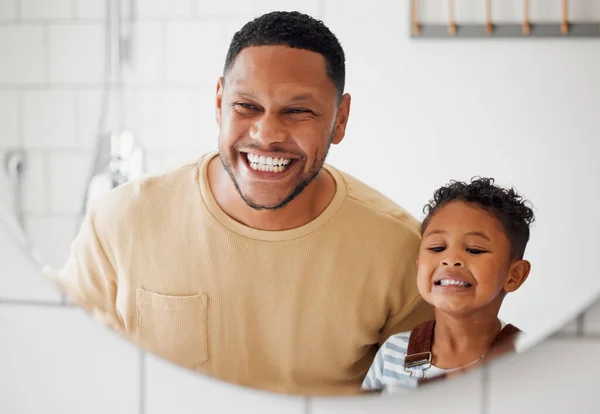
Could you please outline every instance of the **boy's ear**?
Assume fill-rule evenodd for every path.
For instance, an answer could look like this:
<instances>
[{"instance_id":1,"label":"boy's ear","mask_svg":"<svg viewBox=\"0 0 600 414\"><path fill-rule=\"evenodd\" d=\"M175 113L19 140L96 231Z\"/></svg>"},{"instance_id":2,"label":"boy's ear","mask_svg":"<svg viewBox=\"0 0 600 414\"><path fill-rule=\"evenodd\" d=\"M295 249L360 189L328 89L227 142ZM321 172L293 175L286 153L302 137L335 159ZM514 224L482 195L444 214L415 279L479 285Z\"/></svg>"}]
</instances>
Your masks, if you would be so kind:
<instances>
[{"instance_id":1,"label":"boy's ear","mask_svg":"<svg viewBox=\"0 0 600 414\"><path fill-rule=\"evenodd\" d=\"M508 275L508 277L504 283L503 290L508 293L516 291L525 281L530 273L531 265L529 261L525 260L518 260L511 265Z\"/></svg>"},{"instance_id":2,"label":"boy's ear","mask_svg":"<svg viewBox=\"0 0 600 414\"><path fill-rule=\"evenodd\" d=\"M417 256L416 259L416 266L418 269L419 265L419 256Z\"/></svg>"}]
</instances>

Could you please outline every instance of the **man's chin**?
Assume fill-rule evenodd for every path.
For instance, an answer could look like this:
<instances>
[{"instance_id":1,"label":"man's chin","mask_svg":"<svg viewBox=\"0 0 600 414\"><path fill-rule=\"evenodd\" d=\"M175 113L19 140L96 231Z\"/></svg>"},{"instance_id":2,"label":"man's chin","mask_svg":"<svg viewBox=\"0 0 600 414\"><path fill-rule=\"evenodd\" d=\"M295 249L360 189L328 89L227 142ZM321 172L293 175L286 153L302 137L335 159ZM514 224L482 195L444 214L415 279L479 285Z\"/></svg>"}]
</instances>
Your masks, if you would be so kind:
<instances>
[{"instance_id":1,"label":"man's chin","mask_svg":"<svg viewBox=\"0 0 600 414\"><path fill-rule=\"evenodd\" d=\"M266 199L258 197L256 198L247 195L243 195L243 198L246 204L253 209L262 211L277 210L281 208L287 204L291 200L281 199L275 199L270 198Z\"/></svg>"}]
</instances>

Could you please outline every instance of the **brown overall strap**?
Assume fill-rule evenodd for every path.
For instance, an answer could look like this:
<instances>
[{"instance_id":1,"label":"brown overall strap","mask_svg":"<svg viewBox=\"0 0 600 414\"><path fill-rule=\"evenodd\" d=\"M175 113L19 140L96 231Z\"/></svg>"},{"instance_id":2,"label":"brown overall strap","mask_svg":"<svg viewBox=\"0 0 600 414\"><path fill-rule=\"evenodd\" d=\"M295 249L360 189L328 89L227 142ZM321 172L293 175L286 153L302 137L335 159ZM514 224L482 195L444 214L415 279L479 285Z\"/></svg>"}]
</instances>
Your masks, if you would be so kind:
<instances>
[{"instance_id":1,"label":"brown overall strap","mask_svg":"<svg viewBox=\"0 0 600 414\"><path fill-rule=\"evenodd\" d=\"M521 332L521 330L511 324L507 324L496 337L490 348L491 349L507 340L511 339L513 336Z\"/></svg>"},{"instance_id":2,"label":"brown overall strap","mask_svg":"<svg viewBox=\"0 0 600 414\"><path fill-rule=\"evenodd\" d=\"M432 358L431 350L432 346L435 323L435 319L421 324L416 327L411 331L406 355L404 361L404 367L405 369L416 366L431 364Z\"/></svg>"},{"instance_id":3,"label":"brown overall strap","mask_svg":"<svg viewBox=\"0 0 600 414\"><path fill-rule=\"evenodd\" d=\"M514 337L520 333L521 333L521 330L511 324L507 324L501 331L497 336L486 354L485 359L491 359L496 358L504 354L515 351L514 341Z\"/></svg>"},{"instance_id":4,"label":"brown overall strap","mask_svg":"<svg viewBox=\"0 0 600 414\"><path fill-rule=\"evenodd\" d=\"M425 365L431 366L432 362L432 355L431 351L434 334L435 319L418 325L410 334L407 352L404 362L404 369ZM520 330L511 324L507 324L498 334L488 350L485 357L492 358L514 350L513 336L521 332ZM442 374L433 378L421 378L418 383L426 383L444 378L447 374Z\"/></svg>"}]
</instances>

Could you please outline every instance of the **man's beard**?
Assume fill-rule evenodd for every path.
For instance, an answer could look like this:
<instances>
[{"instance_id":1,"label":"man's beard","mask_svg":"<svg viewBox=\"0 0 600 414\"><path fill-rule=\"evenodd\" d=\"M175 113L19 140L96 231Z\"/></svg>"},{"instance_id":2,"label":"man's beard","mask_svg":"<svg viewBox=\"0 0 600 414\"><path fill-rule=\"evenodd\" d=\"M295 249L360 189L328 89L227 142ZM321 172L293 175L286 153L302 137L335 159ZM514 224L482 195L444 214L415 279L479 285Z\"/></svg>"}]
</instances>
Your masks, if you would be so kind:
<instances>
[{"instance_id":1,"label":"man's beard","mask_svg":"<svg viewBox=\"0 0 600 414\"><path fill-rule=\"evenodd\" d=\"M273 211L283 208L303 192L306 187L317 177L321 169L324 164L333 140L333 131L329 138L324 152L320 158L317 150L315 150L315 155L313 164L309 172L307 177L303 179L299 182L291 193L278 203L270 206L257 204L249 199L242 191L236 179L231 166L231 161L224 154L219 147L220 158L223 166L232 180L235 188L242 199L250 208L257 210L269 210Z\"/></svg>"}]
</instances>

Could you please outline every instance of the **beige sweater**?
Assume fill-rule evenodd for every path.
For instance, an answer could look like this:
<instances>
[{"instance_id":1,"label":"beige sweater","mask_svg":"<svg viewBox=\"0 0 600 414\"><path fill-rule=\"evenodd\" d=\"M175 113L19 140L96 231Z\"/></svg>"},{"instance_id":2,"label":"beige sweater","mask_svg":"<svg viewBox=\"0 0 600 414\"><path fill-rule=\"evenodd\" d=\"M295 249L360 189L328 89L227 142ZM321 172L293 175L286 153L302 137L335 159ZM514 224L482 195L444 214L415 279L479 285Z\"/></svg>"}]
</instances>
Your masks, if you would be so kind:
<instances>
[{"instance_id":1,"label":"beige sweater","mask_svg":"<svg viewBox=\"0 0 600 414\"><path fill-rule=\"evenodd\" d=\"M203 156L200 161L160 176L146 178L117 188L92 209L72 247L71 255L64 268L55 273L50 268L45 272L77 303L145 349L180 365L226 381L272 391L313 395L357 393L379 346L393 333L411 330L416 324L433 318L433 311L420 297L416 288L416 257L419 245L418 222L395 204L359 181L329 166L325 167L336 181L337 192L328 208L315 220L299 228L283 231L264 231L246 227L227 216L215 201L207 182L207 164L213 155Z\"/></svg>"}]
</instances>

